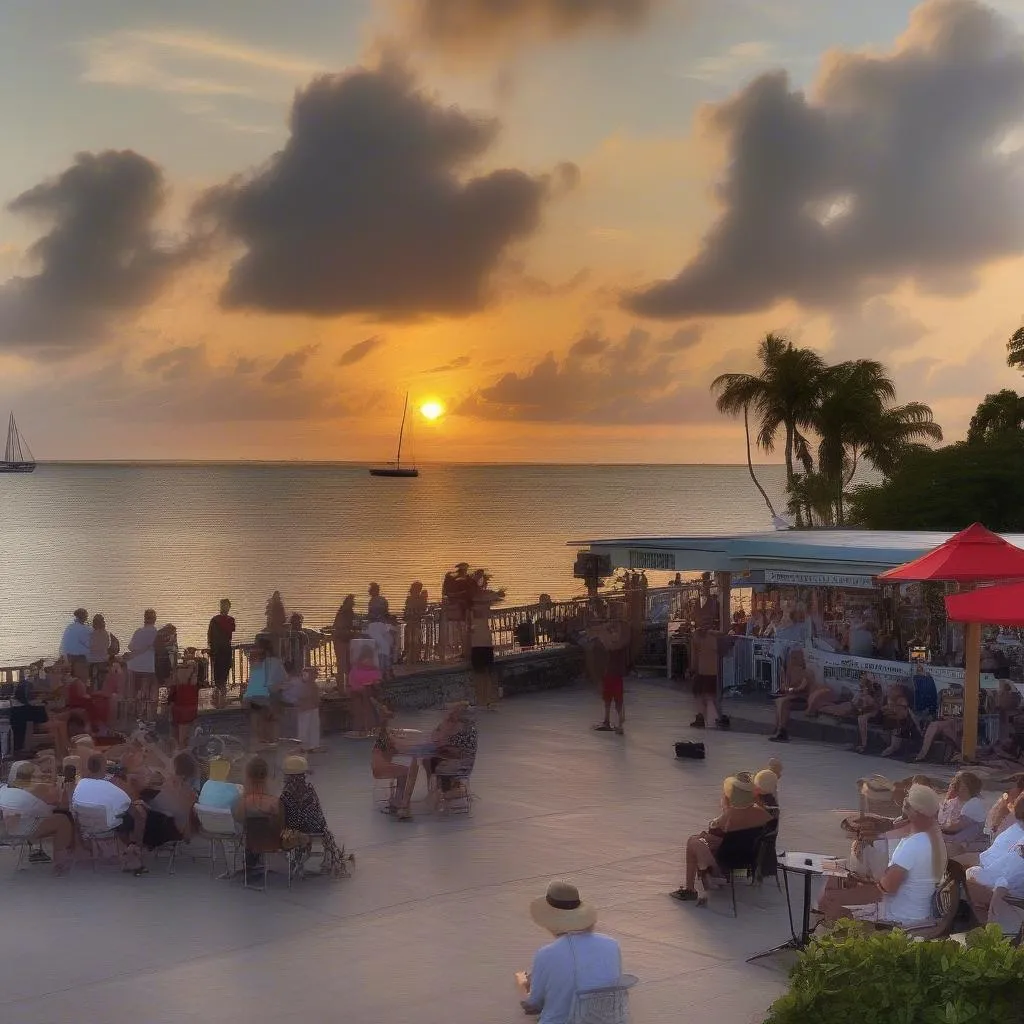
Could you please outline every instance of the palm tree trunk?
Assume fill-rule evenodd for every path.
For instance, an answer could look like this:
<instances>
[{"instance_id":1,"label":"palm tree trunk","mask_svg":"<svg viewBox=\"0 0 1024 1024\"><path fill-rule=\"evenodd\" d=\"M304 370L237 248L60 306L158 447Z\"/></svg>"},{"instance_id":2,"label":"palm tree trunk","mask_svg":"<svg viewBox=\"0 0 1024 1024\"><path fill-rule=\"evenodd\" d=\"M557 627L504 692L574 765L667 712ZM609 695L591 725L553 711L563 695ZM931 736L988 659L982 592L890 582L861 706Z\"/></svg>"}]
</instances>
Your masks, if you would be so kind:
<instances>
[{"instance_id":1,"label":"palm tree trunk","mask_svg":"<svg viewBox=\"0 0 1024 1024\"><path fill-rule=\"evenodd\" d=\"M769 497L757 478L754 472L752 464L749 430L749 409L747 405L744 405L744 421L746 444L746 448L748 471L755 486L761 494L766 504L769 513L775 518L776 514L775 510Z\"/></svg>"},{"instance_id":2,"label":"palm tree trunk","mask_svg":"<svg viewBox=\"0 0 1024 1024\"><path fill-rule=\"evenodd\" d=\"M787 485L787 491L791 493L795 482L794 461L795 425L787 421L786 426L786 437L785 458ZM796 524L798 528L803 526L802 502L797 501L796 506Z\"/></svg>"}]
</instances>

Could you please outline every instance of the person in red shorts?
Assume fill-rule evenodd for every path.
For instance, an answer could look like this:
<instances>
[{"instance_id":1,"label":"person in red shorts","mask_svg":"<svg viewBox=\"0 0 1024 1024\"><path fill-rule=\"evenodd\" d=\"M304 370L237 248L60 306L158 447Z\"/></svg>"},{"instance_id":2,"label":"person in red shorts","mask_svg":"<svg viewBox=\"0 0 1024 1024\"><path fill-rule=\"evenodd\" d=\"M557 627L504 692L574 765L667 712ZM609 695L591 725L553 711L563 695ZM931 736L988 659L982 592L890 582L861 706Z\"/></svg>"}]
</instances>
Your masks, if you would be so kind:
<instances>
[{"instance_id":1,"label":"person in red shorts","mask_svg":"<svg viewBox=\"0 0 1024 1024\"><path fill-rule=\"evenodd\" d=\"M605 663L602 684L602 697L604 704L604 720L594 728L598 731L613 731L621 736L624 731L624 679L628 669L630 638L630 629L628 623L622 620L611 620L600 625L596 631L596 638L603 650ZM618 724L613 727L610 721L611 708L614 703Z\"/></svg>"}]
</instances>

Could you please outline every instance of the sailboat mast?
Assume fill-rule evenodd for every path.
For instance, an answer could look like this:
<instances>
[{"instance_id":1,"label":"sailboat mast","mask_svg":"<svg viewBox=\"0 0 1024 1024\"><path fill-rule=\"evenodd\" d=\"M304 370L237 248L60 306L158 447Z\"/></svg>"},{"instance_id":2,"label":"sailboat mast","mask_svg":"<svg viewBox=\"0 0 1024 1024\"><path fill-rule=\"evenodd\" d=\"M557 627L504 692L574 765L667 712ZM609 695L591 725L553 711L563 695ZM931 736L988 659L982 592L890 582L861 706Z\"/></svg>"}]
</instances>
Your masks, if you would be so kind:
<instances>
[{"instance_id":1,"label":"sailboat mast","mask_svg":"<svg viewBox=\"0 0 1024 1024\"><path fill-rule=\"evenodd\" d=\"M16 428L13 414L13 410L10 415L4 462L10 463L14 461L14 440Z\"/></svg>"},{"instance_id":2,"label":"sailboat mast","mask_svg":"<svg viewBox=\"0 0 1024 1024\"><path fill-rule=\"evenodd\" d=\"M402 445L404 432L404 426L406 419L408 404L408 391L405 397L402 420L401 422L396 461L396 467L400 467Z\"/></svg>"}]
</instances>

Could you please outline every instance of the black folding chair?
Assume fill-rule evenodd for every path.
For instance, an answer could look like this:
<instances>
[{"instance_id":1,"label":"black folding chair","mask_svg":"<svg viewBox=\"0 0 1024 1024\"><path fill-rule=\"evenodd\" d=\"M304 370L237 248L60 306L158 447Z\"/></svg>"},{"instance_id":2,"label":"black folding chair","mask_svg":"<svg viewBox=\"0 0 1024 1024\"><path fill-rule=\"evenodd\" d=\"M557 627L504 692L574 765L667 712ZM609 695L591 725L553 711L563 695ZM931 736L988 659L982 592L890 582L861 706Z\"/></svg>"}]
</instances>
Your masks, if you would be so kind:
<instances>
[{"instance_id":1,"label":"black folding chair","mask_svg":"<svg viewBox=\"0 0 1024 1024\"><path fill-rule=\"evenodd\" d=\"M756 875L762 843L766 830L772 826L768 825L728 832L724 836L715 856L717 867L729 883L734 917L738 917L735 884L736 872L745 871L750 875Z\"/></svg>"},{"instance_id":2,"label":"black folding chair","mask_svg":"<svg viewBox=\"0 0 1024 1024\"><path fill-rule=\"evenodd\" d=\"M779 813L775 813L770 821L764 826L758 848L756 866L752 876L752 881L758 885L767 877L774 877L780 892L782 887L779 877L776 845L780 824Z\"/></svg>"}]
</instances>

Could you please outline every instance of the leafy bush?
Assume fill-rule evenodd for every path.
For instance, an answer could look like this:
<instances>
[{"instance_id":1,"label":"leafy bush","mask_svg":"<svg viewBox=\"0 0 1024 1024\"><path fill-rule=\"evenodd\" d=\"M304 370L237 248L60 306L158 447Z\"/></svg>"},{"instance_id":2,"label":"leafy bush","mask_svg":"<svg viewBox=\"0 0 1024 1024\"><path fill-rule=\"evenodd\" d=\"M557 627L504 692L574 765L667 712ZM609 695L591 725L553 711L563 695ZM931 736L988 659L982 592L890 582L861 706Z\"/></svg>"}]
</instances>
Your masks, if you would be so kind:
<instances>
[{"instance_id":1,"label":"leafy bush","mask_svg":"<svg viewBox=\"0 0 1024 1024\"><path fill-rule=\"evenodd\" d=\"M1021 1024L1024 1020L1024 949L1012 947L995 925L970 933L966 948L953 940L916 942L903 931L872 932L859 925L845 924L812 944L801 956L792 973L790 991L774 1003L764 1024Z\"/></svg>"}]
</instances>

